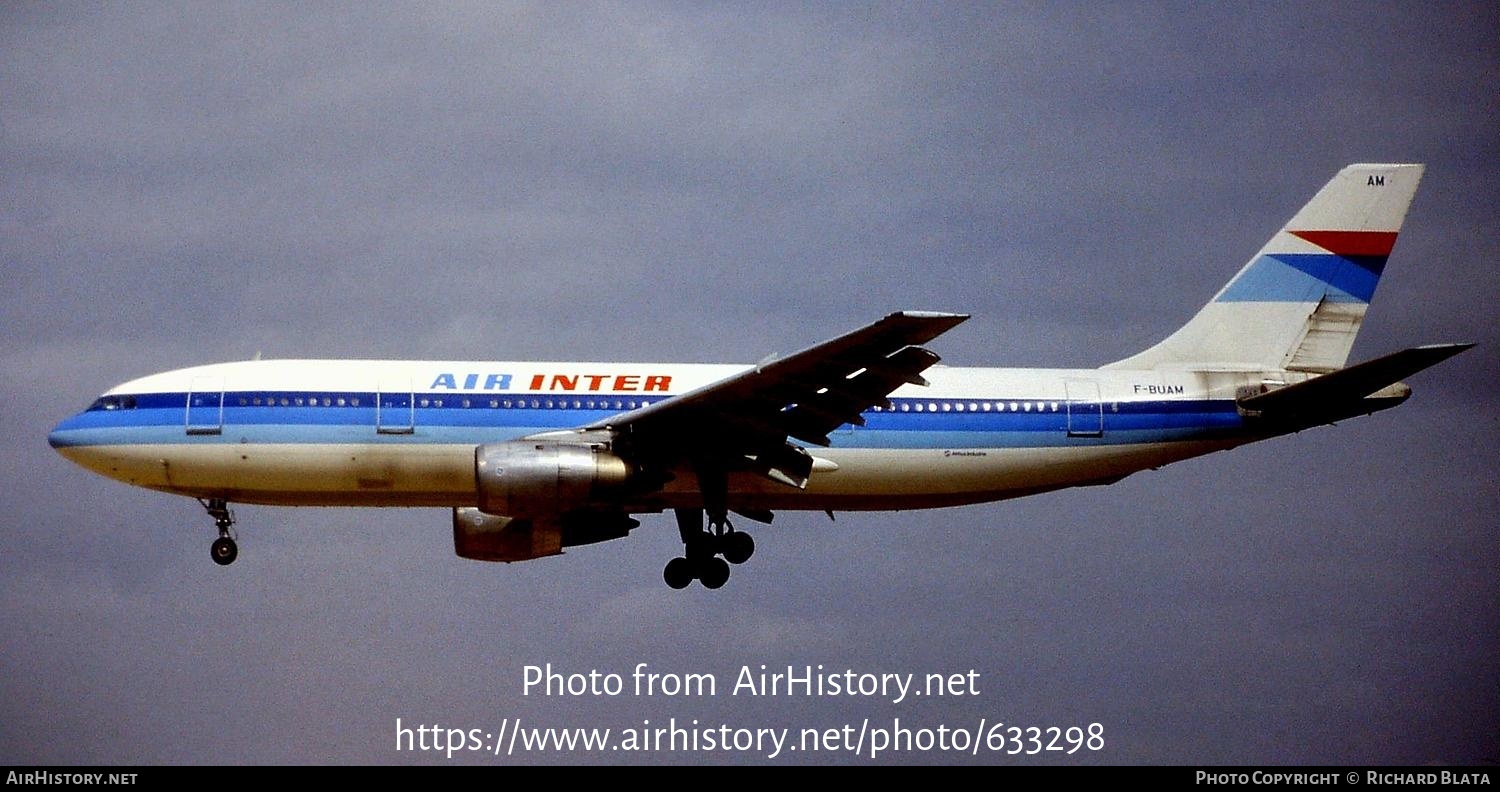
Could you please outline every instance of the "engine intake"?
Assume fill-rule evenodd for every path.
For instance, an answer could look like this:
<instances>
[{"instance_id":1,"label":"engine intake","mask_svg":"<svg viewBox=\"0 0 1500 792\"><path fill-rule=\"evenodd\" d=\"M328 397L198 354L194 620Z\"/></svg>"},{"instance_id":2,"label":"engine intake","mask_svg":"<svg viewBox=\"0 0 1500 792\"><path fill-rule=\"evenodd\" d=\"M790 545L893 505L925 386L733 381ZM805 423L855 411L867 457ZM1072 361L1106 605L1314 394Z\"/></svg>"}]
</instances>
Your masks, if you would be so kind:
<instances>
[{"instance_id":1,"label":"engine intake","mask_svg":"<svg viewBox=\"0 0 1500 792\"><path fill-rule=\"evenodd\" d=\"M607 507L621 496L632 477L632 468L621 458L599 446L589 444L527 441L480 445L475 451L475 471L478 509L488 514L515 517L551 517L590 507Z\"/></svg>"}]
</instances>

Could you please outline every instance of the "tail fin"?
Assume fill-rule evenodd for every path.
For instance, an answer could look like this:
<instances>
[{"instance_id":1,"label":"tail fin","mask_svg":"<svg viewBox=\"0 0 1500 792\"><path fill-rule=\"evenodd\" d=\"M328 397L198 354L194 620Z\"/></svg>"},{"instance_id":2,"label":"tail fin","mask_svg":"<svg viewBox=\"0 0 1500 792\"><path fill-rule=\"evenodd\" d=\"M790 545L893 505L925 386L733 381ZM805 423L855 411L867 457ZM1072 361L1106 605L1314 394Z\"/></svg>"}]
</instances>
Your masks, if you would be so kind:
<instances>
[{"instance_id":1,"label":"tail fin","mask_svg":"<svg viewBox=\"0 0 1500 792\"><path fill-rule=\"evenodd\" d=\"M1104 367L1122 369L1187 368L1206 370L1292 370L1323 374L1343 367L1424 170L1421 164L1354 164L1343 169L1317 193L1201 311L1171 336L1142 352Z\"/></svg>"}]
</instances>

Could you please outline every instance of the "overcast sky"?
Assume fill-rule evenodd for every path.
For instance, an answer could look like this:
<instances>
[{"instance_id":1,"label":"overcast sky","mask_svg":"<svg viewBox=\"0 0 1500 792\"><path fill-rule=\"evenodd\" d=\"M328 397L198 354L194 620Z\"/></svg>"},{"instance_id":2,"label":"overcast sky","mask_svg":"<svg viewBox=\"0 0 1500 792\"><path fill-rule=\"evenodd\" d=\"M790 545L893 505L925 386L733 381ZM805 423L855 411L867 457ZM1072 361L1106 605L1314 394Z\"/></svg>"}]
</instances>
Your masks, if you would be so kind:
<instances>
[{"instance_id":1,"label":"overcast sky","mask_svg":"<svg viewBox=\"0 0 1500 792\"><path fill-rule=\"evenodd\" d=\"M395 722L462 727L682 724L828 728L851 724L1105 726L1103 751L1044 757L892 753L879 761L1117 763L1500 762L1500 584L1497 275L1500 252L1500 12L1493 3L1117 5L286 4L6 4L0 11L0 370L0 467L8 483L0 520L0 763L448 762L396 749ZM1183 322L1340 167L1354 161L1425 161L1429 168L1353 356L1360 360L1423 342L1478 341L1481 347L1411 379L1416 395L1399 409L1084 489L986 506L900 514L781 514L722 591L666 589L660 567L681 548L669 518L654 516L628 538L521 565L490 565L455 557L446 510L239 508L240 561L223 569L208 559L213 524L191 500L127 487L69 464L45 445L47 430L113 384L160 370L252 356L749 362L805 346L899 309L959 310L975 317L931 345L949 364L1094 366L1137 352ZM728 696L737 670L761 665L908 673L977 671L979 695L917 700ZM523 696L523 666L548 663L563 671L713 673L721 686L715 698ZM452 762L767 761L751 753L464 756ZM783 755L776 762L868 762L832 753Z\"/></svg>"}]
</instances>

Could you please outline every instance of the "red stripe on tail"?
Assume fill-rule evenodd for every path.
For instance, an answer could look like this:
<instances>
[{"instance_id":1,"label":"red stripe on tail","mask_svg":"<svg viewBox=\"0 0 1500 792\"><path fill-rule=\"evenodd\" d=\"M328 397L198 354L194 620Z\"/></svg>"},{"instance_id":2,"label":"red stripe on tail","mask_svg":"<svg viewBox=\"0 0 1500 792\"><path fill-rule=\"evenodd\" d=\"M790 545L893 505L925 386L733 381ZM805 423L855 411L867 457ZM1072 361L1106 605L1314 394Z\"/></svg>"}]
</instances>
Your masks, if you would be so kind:
<instances>
[{"instance_id":1,"label":"red stripe on tail","mask_svg":"<svg viewBox=\"0 0 1500 792\"><path fill-rule=\"evenodd\" d=\"M1290 231L1293 235L1341 256L1388 256L1394 246L1398 232L1374 231Z\"/></svg>"}]
</instances>

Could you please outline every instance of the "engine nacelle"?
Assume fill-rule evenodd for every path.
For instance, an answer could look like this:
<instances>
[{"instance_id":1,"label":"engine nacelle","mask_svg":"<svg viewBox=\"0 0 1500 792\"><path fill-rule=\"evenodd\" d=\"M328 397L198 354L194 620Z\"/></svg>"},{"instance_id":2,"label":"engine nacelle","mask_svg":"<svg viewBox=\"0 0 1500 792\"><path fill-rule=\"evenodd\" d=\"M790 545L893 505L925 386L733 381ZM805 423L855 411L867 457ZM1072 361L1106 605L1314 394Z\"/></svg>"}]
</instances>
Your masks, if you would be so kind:
<instances>
[{"instance_id":1,"label":"engine nacelle","mask_svg":"<svg viewBox=\"0 0 1500 792\"><path fill-rule=\"evenodd\" d=\"M486 514L474 507L453 508L453 532L455 551L458 556L483 561L514 562L560 554L564 547L593 543L626 536L639 522L620 512L577 512L557 518L515 518Z\"/></svg>"},{"instance_id":2,"label":"engine nacelle","mask_svg":"<svg viewBox=\"0 0 1500 792\"><path fill-rule=\"evenodd\" d=\"M453 534L455 551L458 556L476 560L506 562L521 561L562 553L561 527L555 523L535 523L531 520L486 514L474 508L453 508Z\"/></svg>"},{"instance_id":3,"label":"engine nacelle","mask_svg":"<svg viewBox=\"0 0 1500 792\"><path fill-rule=\"evenodd\" d=\"M514 441L480 446L475 451L475 471L478 509L486 514L513 517L552 517L593 506L607 507L622 495L631 478L632 469L624 460L599 446L545 441Z\"/></svg>"}]
</instances>

